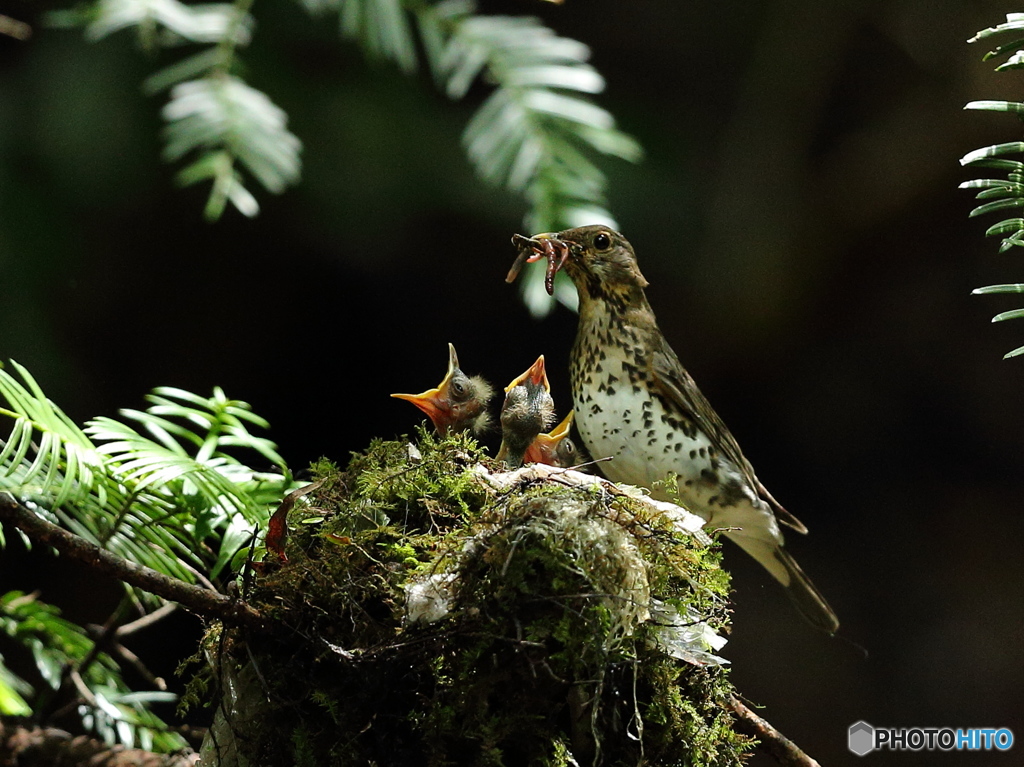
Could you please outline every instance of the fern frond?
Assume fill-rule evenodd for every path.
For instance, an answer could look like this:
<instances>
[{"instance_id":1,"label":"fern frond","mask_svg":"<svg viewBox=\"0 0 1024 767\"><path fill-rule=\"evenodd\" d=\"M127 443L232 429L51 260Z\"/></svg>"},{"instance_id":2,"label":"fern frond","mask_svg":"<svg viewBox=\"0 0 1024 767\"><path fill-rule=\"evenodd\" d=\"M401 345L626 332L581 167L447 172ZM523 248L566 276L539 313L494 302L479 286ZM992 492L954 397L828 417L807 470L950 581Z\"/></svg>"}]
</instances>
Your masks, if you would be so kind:
<instances>
[{"instance_id":1,"label":"fern frond","mask_svg":"<svg viewBox=\"0 0 1024 767\"><path fill-rule=\"evenodd\" d=\"M217 578L247 544L293 484L273 443L250 430L268 425L246 403L228 398L218 387L209 398L174 388L159 388L148 396L148 409L121 411L126 422L98 417L79 429L45 394L27 370L12 362L21 380L0 368L0 393L7 405L0 413L12 422L9 438L0 442L0 491L10 493L27 509L126 560L188 582ZM79 669L88 694L77 710L85 728L107 742L170 751L181 743L149 709L149 703L173 697L161 692L133 693L124 683L114 659L93 650L92 641L78 626L62 619L53 608L14 592L0 599L0 630L28 648L45 683L55 690L64 683L67 669ZM0 711L26 714L28 689L0 663ZM267 472L251 468L236 455L241 450L271 465ZM126 595L136 603L152 604L155 599L129 589Z\"/></svg>"},{"instance_id":2,"label":"fern frond","mask_svg":"<svg viewBox=\"0 0 1024 767\"><path fill-rule=\"evenodd\" d=\"M0 715L5 716L25 717L31 715L32 710L24 696L32 694L32 687L24 680L19 677L6 666L3 656L0 654Z\"/></svg>"},{"instance_id":3,"label":"fern frond","mask_svg":"<svg viewBox=\"0 0 1024 767\"><path fill-rule=\"evenodd\" d=\"M974 208L969 215L975 217L995 212L1014 211L1024 212L1024 162L1006 156L1024 153L1024 141L1013 141L984 147L966 154L960 161L961 165L990 168L1006 171L1007 179L983 178L961 183L959 188L978 190L976 198L983 203ZM996 67L996 71L1024 68L1024 52L1019 50L1024 41L1020 34L1024 29L1024 14L1008 14L1005 23L979 32L970 42L984 40L1010 32L1016 33L1010 42L1000 44L984 56L985 60L1009 54L1007 61ZM1001 221L986 229L986 236L1001 236L1000 253L1024 245L1024 216L1018 215ZM1024 120L1024 103L999 100L982 100L969 102L964 109L1005 112ZM974 294L1020 292L1018 285L996 285L974 290ZM995 315L993 322L1024 317L1024 310L1011 310ZM1005 354L1005 358L1024 354L1024 346Z\"/></svg>"},{"instance_id":4,"label":"fern frond","mask_svg":"<svg viewBox=\"0 0 1024 767\"><path fill-rule=\"evenodd\" d=\"M560 37L534 17L476 16L465 3L444 15L444 24L429 19L425 26L432 30L447 27L447 37L440 46L435 43L424 48L435 56L432 66L451 97L460 98L481 74L496 87L466 127L463 139L468 154L483 179L523 194L531 205L524 222L529 231L547 231L597 222L617 226L607 208L605 176L592 159L594 155L608 155L635 162L643 153L635 140L618 130L610 113L587 98L604 90L604 80L588 63L590 49L578 41ZM552 306L538 275L523 282L524 299L534 315L545 315ZM575 294L563 284L555 296L572 306ZM417 12L422 24L438 7Z\"/></svg>"},{"instance_id":5,"label":"fern frond","mask_svg":"<svg viewBox=\"0 0 1024 767\"><path fill-rule=\"evenodd\" d=\"M78 625L61 617L58 609L22 592L12 591L0 596L0 632L17 644L29 649L43 683L52 691L59 690L68 671L78 672L89 693L76 709L85 729L108 743L168 752L183 748L186 744L181 737L168 731L168 726L148 708L151 703L175 700L174 694L155 691L133 692L124 681L118 663L105 652L94 652L94 640ZM24 699L37 700L44 698L31 685L0 664L0 691L6 686L17 691L24 708L20 715L31 714L32 708ZM4 699L0 693L0 707Z\"/></svg>"},{"instance_id":6,"label":"fern frond","mask_svg":"<svg viewBox=\"0 0 1024 767\"><path fill-rule=\"evenodd\" d=\"M337 11L344 35L359 41L373 54L392 59L406 72L415 66L413 34L405 8L412 13L434 81L452 99L462 99L479 80L494 88L467 125L462 140L469 158L481 179L524 196L530 206L523 223L532 233L598 222L617 226L607 207L606 178L593 159L600 154L637 162L643 153L637 141L617 129L612 114L588 99L604 90L605 80L589 65L590 49L583 43L557 35L536 18L480 15L471 0L447 0L435 3L415 0L303 0L311 12ZM553 308L540 274L529 274L521 282L524 298L532 313L542 316ZM556 299L575 308L576 294L562 275L556 282Z\"/></svg>"},{"instance_id":7,"label":"fern frond","mask_svg":"<svg viewBox=\"0 0 1024 767\"><path fill-rule=\"evenodd\" d=\"M264 524L269 516L269 504L254 500L249 488L268 481L278 493L288 481L282 472L256 472L225 451L232 449L253 450L283 472L284 463L271 440L250 434L246 423L265 428L266 421L253 413L246 402L228 399L218 387L211 398L204 398L179 389L162 387L146 397L152 404L146 411L122 410L121 415L140 424L150 436L141 433L131 425L108 418L96 418L87 425L86 432L101 444L99 450L108 460L108 466L121 482L139 492L161 487L175 495L197 499L203 508L196 519L212 515L229 519L238 512L251 524Z\"/></svg>"},{"instance_id":8,"label":"fern frond","mask_svg":"<svg viewBox=\"0 0 1024 767\"><path fill-rule=\"evenodd\" d=\"M604 90L605 80L589 65L590 50L584 43L557 35L536 18L480 15L473 0L300 0L310 13L337 12L342 35L361 44L370 55L394 61L407 74L417 69L417 45L421 45L435 82L453 99L463 98L475 83L483 81L494 89L467 126L462 140L480 178L520 194L528 201L525 228L531 232L595 223L617 226L608 210L606 177L594 160L603 155L637 162L643 153L635 140L617 129L612 114L589 99ZM287 127L287 117L268 97L236 76L236 50L249 44L253 27L252 0L187 5L179 0L101 0L84 12L63 13L63 19L85 25L88 38L97 40L124 29L134 29L145 46L152 48L191 43L211 46L174 63L145 80L146 93L171 92L162 114L166 122L164 158L171 162L191 160L177 175L179 184L211 183L205 214L211 221L220 217L229 202L247 217L257 215L260 205L245 183L250 175L266 190L274 194L299 181L301 142ZM537 276L520 282L534 314L546 313L553 306ZM560 275L555 295L564 303L573 304L576 296Z\"/></svg>"},{"instance_id":9,"label":"fern frond","mask_svg":"<svg viewBox=\"0 0 1024 767\"><path fill-rule=\"evenodd\" d=\"M85 26L86 38L95 41L125 29L134 29L145 48L176 47L185 43L211 46L162 69L144 81L143 90L151 95L170 88L170 98L161 113L166 121L164 159L173 163L191 156L193 160L177 174L178 184L212 183L204 215L210 220L218 219L229 202L246 217L258 214L260 205L246 186L245 171L270 193L279 193L299 180L301 141L287 129L287 117L265 94L240 80L233 72L236 67L236 50L250 44L254 22L249 10L253 0L237 0L233 3L200 3L188 5L177 0L101 0L77 20Z\"/></svg>"},{"instance_id":10,"label":"fern frond","mask_svg":"<svg viewBox=\"0 0 1024 767\"><path fill-rule=\"evenodd\" d=\"M415 40L402 0L362 0L358 2L347 1L340 4L340 22L343 35L360 43L372 56L394 60L406 74L416 71L416 55Z\"/></svg>"},{"instance_id":11,"label":"fern frond","mask_svg":"<svg viewBox=\"0 0 1024 767\"><path fill-rule=\"evenodd\" d=\"M636 141L616 130L613 116L581 95L602 92L605 80L588 64L589 50L584 44L557 35L534 18L474 16L463 8L462 14L445 15L449 31L444 47L438 51L434 68L446 82L448 96L459 99L482 73L497 87L468 125L463 140L482 177L518 191L528 190L535 199L547 197L556 204L545 210L534 206L532 226L543 229L577 224L572 211L581 201L603 209L604 176L583 152L594 151L636 161L642 153ZM421 19L433 9L418 12Z\"/></svg>"},{"instance_id":12,"label":"fern frond","mask_svg":"<svg viewBox=\"0 0 1024 767\"><path fill-rule=\"evenodd\" d=\"M1024 284L1018 283L1012 284L1005 284L988 286L976 289L971 292L975 295L997 293L1024 293Z\"/></svg>"},{"instance_id":13,"label":"fern frond","mask_svg":"<svg viewBox=\"0 0 1024 767\"><path fill-rule=\"evenodd\" d=\"M268 426L245 402L230 399L217 387L209 398L171 387L155 389L145 411L122 410L123 421L98 417L79 429L44 393L29 371L12 361L17 378L0 368L0 396L7 402L0 415L10 420L10 435L0 442L0 491L14 496L26 509L131 562L192 583L200 573L206 581L219 576L293 485L274 443L250 431ZM78 626L61 618L55 609L17 591L0 597L0 632L30 650L44 684L58 691L72 670L87 688L78 710L84 728L109 743L167 751L183 745L149 709L150 703L174 698L163 692L132 692L123 681L115 659L94 649L92 639ZM26 715L33 689L3 665L0 657L0 712ZM237 457L240 450L270 464L267 471L255 470ZM135 602L146 601L140 593L129 590L128 595Z\"/></svg>"},{"instance_id":14,"label":"fern frond","mask_svg":"<svg viewBox=\"0 0 1024 767\"><path fill-rule=\"evenodd\" d=\"M128 560L192 583L198 570L215 577L235 550L227 550L222 539L230 529L232 546L263 525L292 482L272 441L251 433L250 428L267 426L244 402L230 399L218 387L208 399L174 388L162 388L149 395L150 407L143 411L121 411L127 422L104 417L93 419L82 430L51 403L25 368L12 362L25 384L0 369L0 394L9 404L0 413L12 420L11 434L0 445L0 491L7 492L51 521L56 521L89 541ZM236 457L236 451L250 451L271 465L265 472L250 467ZM216 542L212 551L203 544L209 538Z\"/></svg>"},{"instance_id":15,"label":"fern frond","mask_svg":"<svg viewBox=\"0 0 1024 767\"><path fill-rule=\"evenodd\" d=\"M237 45L247 45L251 36L252 19L246 16L239 18L235 6L228 3L204 3L193 5L186 5L176 0L101 0L95 6L93 20L86 26L85 33L88 39L97 40L124 29L137 28L141 31L161 28L168 35L181 40L196 43L218 43L226 38Z\"/></svg>"},{"instance_id":16,"label":"fern frond","mask_svg":"<svg viewBox=\"0 0 1024 767\"><path fill-rule=\"evenodd\" d=\"M244 185L234 166L239 161L269 192L278 193L299 179L301 143L287 128L287 116L266 95L233 76L216 72L208 77L176 84L162 113L166 121L164 158L173 162L195 152L200 157L178 174L178 180L183 186L212 179L214 188L207 206L207 218L215 219L220 216L227 201L231 201L244 215L253 216L259 211L250 195L241 195Z\"/></svg>"},{"instance_id":17,"label":"fern frond","mask_svg":"<svg viewBox=\"0 0 1024 767\"><path fill-rule=\"evenodd\" d=\"M31 374L15 361L12 366L26 383L22 383L0 368L0 396L9 404L9 409L0 408L0 415L12 418L11 431L0 450L0 491L5 491L33 499L44 493L52 498L55 506L80 499L96 485L97 470L101 470L103 462L85 433L45 396Z\"/></svg>"}]
</instances>

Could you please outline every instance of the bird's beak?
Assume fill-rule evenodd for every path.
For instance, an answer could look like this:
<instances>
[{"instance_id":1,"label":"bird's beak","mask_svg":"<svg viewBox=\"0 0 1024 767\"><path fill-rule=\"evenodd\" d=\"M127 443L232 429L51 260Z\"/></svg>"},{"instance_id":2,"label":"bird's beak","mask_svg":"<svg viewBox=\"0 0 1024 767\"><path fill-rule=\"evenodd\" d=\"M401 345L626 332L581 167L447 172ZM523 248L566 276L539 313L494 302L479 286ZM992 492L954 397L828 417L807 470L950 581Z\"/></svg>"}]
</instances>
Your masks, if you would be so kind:
<instances>
[{"instance_id":1,"label":"bird's beak","mask_svg":"<svg viewBox=\"0 0 1024 767\"><path fill-rule=\"evenodd\" d=\"M438 418L447 414L450 409L448 402L448 388L454 374L458 369L458 358L453 344L449 343L449 364L447 373L439 385L420 394L409 394L399 393L391 394L392 397L409 401L422 411L436 424Z\"/></svg>"},{"instance_id":2,"label":"bird's beak","mask_svg":"<svg viewBox=\"0 0 1024 767\"><path fill-rule=\"evenodd\" d=\"M558 233L552 232L546 232L532 235L531 239L552 240L558 239Z\"/></svg>"},{"instance_id":3,"label":"bird's beak","mask_svg":"<svg viewBox=\"0 0 1024 767\"><path fill-rule=\"evenodd\" d=\"M455 370L459 368L459 364L457 354L454 345L449 342L449 365L446 379L450 379Z\"/></svg>"},{"instance_id":4,"label":"bird's beak","mask_svg":"<svg viewBox=\"0 0 1024 767\"><path fill-rule=\"evenodd\" d=\"M568 435L574 421L574 409L570 411L563 421L550 432L541 436L545 437L556 443Z\"/></svg>"},{"instance_id":5,"label":"bird's beak","mask_svg":"<svg viewBox=\"0 0 1024 767\"><path fill-rule=\"evenodd\" d=\"M524 462L543 463L550 463L558 443L569 434L574 418L574 411L570 411L564 420L550 432L537 435L524 454Z\"/></svg>"},{"instance_id":6,"label":"bird's beak","mask_svg":"<svg viewBox=\"0 0 1024 767\"><path fill-rule=\"evenodd\" d=\"M517 386L526 384L528 382L536 386L543 385L545 391L550 392L550 385L547 378L545 369L544 356L540 355L530 368L507 385L504 390L506 394Z\"/></svg>"},{"instance_id":7,"label":"bird's beak","mask_svg":"<svg viewBox=\"0 0 1024 767\"><path fill-rule=\"evenodd\" d=\"M446 393L450 376L446 376L445 380L438 386L419 394L393 393L391 397L402 399L410 402L422 411L434 422L447 412Z\"/></svg>"}]
</instances>

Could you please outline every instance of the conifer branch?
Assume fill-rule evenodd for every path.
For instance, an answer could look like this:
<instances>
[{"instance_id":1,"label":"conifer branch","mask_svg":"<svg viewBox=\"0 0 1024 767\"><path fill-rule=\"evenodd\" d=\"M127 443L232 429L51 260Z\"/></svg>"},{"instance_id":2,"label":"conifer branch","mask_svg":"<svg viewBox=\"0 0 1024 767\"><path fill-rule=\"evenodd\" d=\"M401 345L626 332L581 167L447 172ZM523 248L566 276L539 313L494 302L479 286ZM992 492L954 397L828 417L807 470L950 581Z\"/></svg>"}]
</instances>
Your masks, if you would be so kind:
<instances>
[{"instance_id":1,"label":"conifer branch","mask_svg":"<svg viewBox=\"0 0 1024 767\"><path fill-rule=\"evenodd\" d=\"M976 198L983 203L971 210L970 217L998 212L1012 216L989 227L985 235L1001 237L1000 252L1005 252L1017 247L1024 247L1024 156L1024 141L1012 141L981 148L968 153L960 159L961 165L979 168L989 168L1004 172L1007 178L981 178L961 183L959 188L977 190ZM1007 14L1005 23L980 31L967 42L974 43L1013 32L1013 37L984 54L984 60L1006 56L1006 61L996 67L996 71L1024 69L1024 53L1020 49L1024 32L1024 13ZM981 100L968 103L964 109L1009 113L1024 121L1024 103L998 100ZM1024 284L1000 284L975 289L972 294L1015 293L1024 292ZM1024 309L1000 312L992 318L993 323L1024 316ZM1008 358L1024 354L1024 345L1003 355Z\"/></svg>"},{"instance_id":2,"label":"conifer branch","mask_svg":"<svg viewBox=\"0 0 1024 767\"><path fill-rule=\"evenodd\" d=\"M32 541L48 545L69 559L84 565L92 571L109 576L178 604L200 616L260 629L266 626L264 616L245 603L162 574L152 569L118 557L80 537L44 520L6 494L0 494L0 521L8 522L26 534Z\"/></svg>"}]
</instances>

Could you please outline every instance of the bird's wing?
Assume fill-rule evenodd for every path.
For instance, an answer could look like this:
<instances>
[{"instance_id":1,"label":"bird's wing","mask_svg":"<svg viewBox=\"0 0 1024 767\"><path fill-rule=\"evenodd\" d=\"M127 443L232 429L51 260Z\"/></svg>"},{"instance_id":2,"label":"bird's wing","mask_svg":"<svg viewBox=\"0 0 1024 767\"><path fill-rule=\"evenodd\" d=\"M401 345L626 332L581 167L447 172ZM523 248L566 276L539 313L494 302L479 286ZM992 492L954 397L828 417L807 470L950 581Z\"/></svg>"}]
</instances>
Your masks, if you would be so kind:
<instances>
[{"instance_id":1,"label":"bird's wing","mask_svg":"<svg viewBox=\"0 0 1024 767\"><path fill-rule=\"evenodd\" d=\"M655 350L651 358L650 371L657 390L677 408L681 417L694 424L708 436L724 457L737 467L754 490L773 510L778 521L801 533L807 533L807 528L775 499L757 478L750 463L743 454L737 442L727 427L695 384L663 337L659 335L659 342L654 344Z\"/></svg>"},{"instance_id":2,"label":"bird's wing","mask_svg":"<svg viewBox=\"0 0 1024 767\"><path fill-rule=\"evenodd\" d=\"M754 484L756 492L767 502L774 512L777 520L779 522L799 533L805 534L809 531L804 524L778 502L758 479L754 476Z\"/></svg>"}]
</instances>

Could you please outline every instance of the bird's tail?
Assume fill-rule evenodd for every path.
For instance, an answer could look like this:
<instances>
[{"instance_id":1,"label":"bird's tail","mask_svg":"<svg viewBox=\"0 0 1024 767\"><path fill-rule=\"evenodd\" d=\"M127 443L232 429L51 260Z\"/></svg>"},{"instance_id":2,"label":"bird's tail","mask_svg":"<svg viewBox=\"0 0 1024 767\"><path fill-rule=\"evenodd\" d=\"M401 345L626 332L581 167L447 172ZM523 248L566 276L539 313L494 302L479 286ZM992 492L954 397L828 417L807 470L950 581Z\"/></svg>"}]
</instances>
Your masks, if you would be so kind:
<instances>
[{"instance_id":1,"label":"bird's tail","mask_svg":"<svg viewBox=\"0 0 1024 767\"><path fill-rule=\"evenodd\" d=\"M838 618L821 593L788 552L779 546L774 552L776 557L783 565L789 575L788 594L804 617L814 626L830 634L834 634L839 626Z\"/></svg>"},{"instance_id":2,"label":"bird's tail","mask_svg":"<svg viewBox=\"0 0 1024 767\"><path fill-rule=\"evenodd\" d=\"M838 618L821 593L790 554L776 541L767 541L744 534L743 531L734 531L726 535L761 564L785 587L790 597L800 612L813 626L833 635L839 627Z\"/></svg>"}]
</instances>

